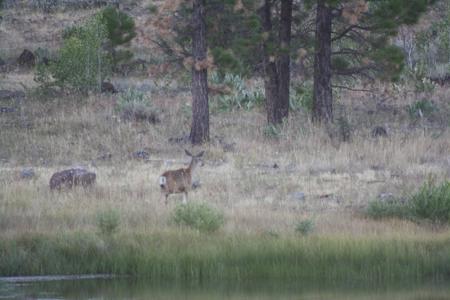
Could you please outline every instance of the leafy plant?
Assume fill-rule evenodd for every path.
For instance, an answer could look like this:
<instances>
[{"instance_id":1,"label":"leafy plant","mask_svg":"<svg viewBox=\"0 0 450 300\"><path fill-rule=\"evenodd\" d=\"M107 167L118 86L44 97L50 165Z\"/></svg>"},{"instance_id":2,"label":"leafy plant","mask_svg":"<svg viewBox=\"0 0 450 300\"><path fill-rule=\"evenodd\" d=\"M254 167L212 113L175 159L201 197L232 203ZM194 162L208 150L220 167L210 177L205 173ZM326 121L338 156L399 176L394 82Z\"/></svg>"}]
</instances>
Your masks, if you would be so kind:
<instances>
[{"instance_id":1,"label":"leafy plant","mask_svg":"<svg viewBox=\"0 0 450 300\"><path fill-rule=\"evenodd\" d=\"M72 88L81 91L95 90L100 91L102 81L111 74L111 59L107 52L103 51L102 44L107 37L107 33L106 28L99 15L95 15L85 25L78 27L73 27L65 33L63 45L59 51L57 61L49 65L49 70L57 85Z\"/></svg>"},{"instance_id":2,"label":"leafy plant","mask_svg":"<svg viewBox=\"0 0 450 300\"><path fill-rule=\"evenodd\" d=\"M402 218L407 218L411 217L410 208L408 204L398 199L394 198L386 201L376 200L370 202L367 208L366 213L369 217L376 219L391 218L395 217Z\"/></svg>"},{"instance_id":3,"label":"leafy plant","mask_svg":"<svg viewBox=\"0 0 450 300\"><path fill-rule=\"evenodd\" d=\"M120 94L116 105L116 110L121 113L121 117L125 120L132 121L147 121L151 123L155 123L159 122L158 113L152 106L151 102L148 96L141 92L133 89L128 89L128 90Z\"/></svg>"},{"instance_id":4,"label":"leafy plant","mask_svg":"<svg viewBox=\"0 0 450 300\"><path fill-rule=\"evenodd\" d=\"M135 25L133 18L125 13L111 6L109 6L101 11L100 14L102 21L105 26L108 40L109 41L108 50L111 55L113 60L113 64L116 65L122 61L131 59L133 55L131 51L122 49L118 49L118 46L122 46L127 44L136 36Z\"/></svg>"},{"instance_id":5,"label":"leafy plant","mask_svg":"<svg viewBox=\"0 0 450 300\"><path fill-rule=\"evenodd\" d=\"M411 118L414 119L425 117L427 117L437 109L433 102L432 102L428 100L424 99L422 100L416 101L416 102L408 106L407 111Z\"/></svg>"},{"instance_id":6,"label":"leafy plant","mask_svg":"<svg viewBox=\"0 0 450 300\"><path fill-rule=\"evenodd\" d=\"M211 76L211 83L223 85L230 88L230 92L224 95L220 95L213 97L212 107L220 111L230 111L243 109L244 110L250 110L256 107L261 106L264 102L264 97L262 89L259 85L251 86L246 85L245 81L241 76L228 73L221 77L218 73L213 73Z\"/></svg>"},{"instance_id":7,"label":"leafy plant","mask_svg":"<svg viewBox=\"0 0 450 300\"><path fill-rule=\"evenodd\" d=\"M116 210L107 210L105 211L99 212L96 216L96 224L99 231L102 235L110 236L111 235L117 232L120 224L120 216L118 211Z\"/></svg>"},{"instance_id":8,"label":"leafy plant","mask_svg":"<svg viewBox=\"0 0 450 300\"><path fill-rule=\"evenodd\" d=\"M172 221L176 224L180 226L186 226L199 231L204 232L212 232L216 231L223 225L224 221L224 217L222 213L212 208L205 204L189 203L185 205L181 204L177 205L172 216Z\"/></svg>"},{"instance_id":9,"label":"leafy plant","mask_svg":"<svg viewBox=\"0 0 450 300\"><path fill-rule=\"evenodd\" d=\"M302 109L307 112L311 112L313 107L313 90L311 82L307 82L295 85L292 89L290 96L290 109L294 111Z\"/></svg>"},{"instance_id":10,"label":"leafy plant","mask_svg":"<svg viewBox=\"0 0 450 300\"><path fill-rule=\"evenodd\" d=\"M427 219L436 222L449 222L450 218L450 182L448 181L444 182L439 185L436 185L433 179L429 179L420 189L416 194L412 196L410 201L412 214L417 218L422 219Z\"/></svg>"},{"instance_id":11,"label":"leafy plant","mask_svg":"<svg viewBox=\"0 0 450 300\"><path fill-rule=\"evenodd\" d=\"M282 134L282 130L280 126L280 125L271 124L267 124L264 128L264 134L266 137L273 138L279 138Z\"/></svg>"},{"instance_id":12,"label":"leafy plant","mask_svg":"<svg viewBox=\"0 0 450 300\"><path fill-rule=\"evenodd\" d=\"M295 231L299 233L304 236L306 236L310 234L314 229L315 225L313 220L309 219L308 219L300 221L296 224Z\"/></svg>"},{"instance_id":13,"label":"leafy plant","mask_svg":"<svg viewBox=\"0 0 450 300\"><path fill-rule=\"evenodd\" d=\"M378 219L389 217L394 217L405 218L415 220L419 220L424 219L439 223L448 223L450 220L450 182L448 181L436 185L433 179L430 179L423 184L419 191L411 196L407 202L402 201L398 199L391 199L388 201L371 201L366 211L367 215L373 218Z\"/></svg>"}]
</instances>

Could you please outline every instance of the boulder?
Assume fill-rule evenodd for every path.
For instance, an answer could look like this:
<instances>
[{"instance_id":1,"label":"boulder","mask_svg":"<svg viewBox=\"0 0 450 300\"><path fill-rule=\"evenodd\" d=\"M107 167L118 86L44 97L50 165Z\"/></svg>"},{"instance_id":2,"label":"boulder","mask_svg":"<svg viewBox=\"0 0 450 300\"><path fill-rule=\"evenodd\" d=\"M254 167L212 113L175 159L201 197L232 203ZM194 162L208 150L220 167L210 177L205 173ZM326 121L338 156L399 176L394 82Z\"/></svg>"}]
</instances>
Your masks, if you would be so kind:
<instances>
[{"instance_id":1,"label":"boulder","mask_svg":"<svg viewBox=\"0 0 450 300\"><path fill-rule=\"evenodd\" d=\"M51 190L60 190L63 188L70 189L77 186L81 186L85 188L94 185L96 180L96 173L90 172L83 168L73 168L54 173L51 178L49 185Z\"/></svg>"},{"instance_id":2,"label":"boulder","mask_svg":"<svg viewBox=\"0 0 450 300\"><path fill-rule=\"evenodd\" d=\"M150 157L150 153L144 150L139 150L132 153L132 157L137 160L148 160Z\"/></svg>"},{"instance_id":3,"label":"boulder","mask_svg":"<svg viewBox=\"0 0 450 300\"><path fill-rule=\"evenodd\" d=\"M22 169L20 173L20 179L26 180L33 179L36 175L33 169L31 168L25 168L27 169Z\"/></svg>"},{"instance_id":4,"label":"boulder","mask_svg":"<svg viewBox=\"0 0 450 300\"><path fill-rule=\"evenodd\" d=\"M387 130L382 126L376 126L371 132L371 136L374 138L383 137L387 137L388 135Z\"/></svg>"},{"instance_id":5,"label":"boulder","mask_svg":"<svg viewBox=\"0 0 450 300\"><path fill-rule=\"evenodd\" d=\"M17 61L20 66L29 67L31 67L30 68L34 66L36 62L36 57L34 54L34 53L27 49L24 49Z\"/></svg>"},{"instance_id":6,"label":"boulder","mask_svg":"<svg viewBox=\"0 0 450 300\"><path fill-rule=\"evenodd\" d=\"M112 83L108 82L102 82L101 87L101 92L104 93L112 93L114 94L118 92Z\"/></svg>"},{"instance_id":7,"label":"boulder","mask_svg":"<svg viewBox=\"0 0 450 300\"><path fill-rule=\"evenodd\" d=\"M23 98L25 97L25 93L22 91L16 91L4 90L0 90L0 100L9 100Z\"/></svg>"}]
</instances>

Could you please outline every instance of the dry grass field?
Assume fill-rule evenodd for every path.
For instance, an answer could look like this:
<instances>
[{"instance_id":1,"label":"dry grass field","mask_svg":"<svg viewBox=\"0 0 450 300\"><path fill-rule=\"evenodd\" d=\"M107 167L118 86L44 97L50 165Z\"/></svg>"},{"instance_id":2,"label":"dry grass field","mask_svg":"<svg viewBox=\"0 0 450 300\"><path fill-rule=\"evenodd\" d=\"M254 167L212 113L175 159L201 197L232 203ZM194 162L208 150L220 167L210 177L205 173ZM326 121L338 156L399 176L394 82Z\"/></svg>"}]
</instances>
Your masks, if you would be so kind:
<instances>
[{"instance_id":1,"label":"dry grass field","mask_svg":"<svg viewBox=\"0 0 450 300\"><path fill-rule=\"evenodd\" d=\"M412 126L405 109L406 104L394 98L391 105L400 112L389 124L384 112L379 112L363 125L352 123L352 141L342 142L328 134L329 130L313 126L304 113L293 113L279 137L271 137L264 134L265 116L262 109L213 114L211 120L211 143L192 151L206 150L205 165L194 174L194 180L201 181L201 187L190 193L189 201L210 203L225 213L226 219L224 231L228 232L283 233L294 233L295 225L302 220L313 220L316 234L377 235L427 234L437 229L432 226L397 220L374 221L366 218L363 212L368 203L383 194L406 197L416 190L432 174L439 182L450 175L450 140L447 128L435 126L430 122ZM116 96L92 95L85 97L69 95L46 101L30 98L21 102L14 113L2 115L0 137L1 142L0 203L2 235L33 231L44 232L95 229L95 215L102 210L114 209L120 211L122 231L152 231L167 227L172 207L182 199L181 195L171 195L168 207L163 204L157 181L160 174L166 170L187 165L189 161L183 150L190 145L169 142L170 137L179 137L189 132L189 95L184 92L172 97L165 91L157 90L148 94L153 104L160 112L161 123L124 122L115 110ZM97 173L97 184L93 189L62 192L50 192L48 184L52 173L68 167L82 165ZM339 105L347 111L353 110L351 122L360 122L371 108L370 99L349 98ZM381 117L389 130L389 138L373 138L370 134L371 128L381 122L376 119ZM34 180L20 180L20 170L32 167L37 175ZM132 159L132 152L145 149L150 155L148 160ZM141 78L130 81L139 86ZM18 74L8 74L15 81Z\"/></svg>"}]
</instances>

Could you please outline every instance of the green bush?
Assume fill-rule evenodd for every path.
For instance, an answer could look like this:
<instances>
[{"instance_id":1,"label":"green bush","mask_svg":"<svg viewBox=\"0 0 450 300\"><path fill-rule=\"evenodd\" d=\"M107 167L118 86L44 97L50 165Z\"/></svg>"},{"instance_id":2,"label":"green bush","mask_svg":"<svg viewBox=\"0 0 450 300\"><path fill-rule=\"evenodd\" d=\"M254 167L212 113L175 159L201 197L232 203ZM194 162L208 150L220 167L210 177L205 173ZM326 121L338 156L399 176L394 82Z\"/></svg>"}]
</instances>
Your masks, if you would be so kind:
<instances>
[{"instance_id":1,"label":"green bush","mask_svg":"<svg viewBox=\"0 0 450 300\"><path fill-rule=\"evenodd\" d=\"M108 50L112 57L114 66L115 64L116 66L119 62L124 61L131 59L133 55L131 51L123 49L117 49L118 46L122 46L128 43L136 36L135 25L133 18L121 11L113 7L109 6L101 11L100 14L102 21L105 26L108 40L109 41Z\"/></svg>"},{"instance_id":2,"label":"green bush","mask_svg":"<svg viewBox=\"0 0 450 300\"><path fill-rule=\"evenodd\" d=\"M264 132L263 130L264 136L265 136L269 138L280 138L282 135L282 130L281 125L269 124L267 124L264 128Z\"/></svg>"},{"instance_id":3,"label":"green bush","mask_svg":"<svg viewBox=\"0 0 450 300\"><path fill-rule=\"evenodd\" d=\"M96 224L99 231L102 235L106 235L109 236L117 232L120 224L120 215L118 211L116 210L105 210L107 211L102 211L96 214Z\"/></svg>"},{"instance_id":4,"label":"green bush","mask_svg":"<svg viewBox=\"0 0 450 300\"><path fill-rule=\"evenodd\" d=\"M213 232L218 230L224 223L224 217L222 213L210 207L206 204L189 203L185 205L181 204L177 205L172 216L172 221L176 224L180 226L186 226L199 231L204 232Z\"/></svg>"},{"instance_id":5,"label":"green bush","mask_svg":"<svg viewBox=\"0 0 450 300\"><path fill-rule=\"evenodd\" d=\"M290 109L294 111L302 109L307 112L311 112L313 108L313 88L311 82L303 82L305 83L295 85L292 89L290 93Z\"/></svg>"},{"instance_id":6,"label":"green bush","mask_svg":"<svg viewBox=\"0 0 450 300\"><path fill-rule=\"evenodd\" d=\"M407 218L411 217L410 208L408 204L398 199L391 199L386 201L376 200L370 202L367 208L366 213L369 217L376 219L391 218L397 217L398 218Z\"/></svg>"},{"instance_id":7,"label":"green bush","mask_svg":"<svg viewBox=\"0 0 450 300\"><path fill-rule=\"evenodd\" d=\"M436 185L433 180L430 179L423 185L417 193L412 196L410 200L411 212L415 218L426 219L436 222L449 222L450 218L450 182L446 181L439 185Z\"/></svg>"},{"instance_id":8,"label":"green bush","mask_svg":"<svg viewBox=\"0 0 450 300\"><path fill-rule=\"evenodd\" d=\"M157 110L153 108L150 99L143 93L139 91L131 89L128 90L120 94L116 105L116 109L120 114L122 119L129 121L147 121L151 123L155 123L159 122L158 114Z\"/></svg>"},{"instance_id":9,"label":"green bush","mask_svg":"<svg viewBox=\"0 0 450 300\"><path fill-rule=\"evenodd\" d=\"M408 113L412 119L415 119L423 117L427 117L436 110L436 107L434 103L428 100L424 99L422 100L416 101L416 102L410 105L409 105L407 109Z\"/></svg>"},{"instance_id":10,"label":"green bush","mask_svg":"<svg viewBox=\"0 0 450 300\"><path fill-rule=\"evenodd\" d=\"M250 110L256 107L264 105L264 95L260 86L247 86L244 80L241 76L228 73L221 77L218 73L213 73L211 76L211 83L228 86L230 89L230 93L225 95L221 95L213 97L212 105L212 109L216 109L220 111L230 111L243 109L244 110Z\"/></svg>"},{"instance_id":11,"label":"green bush","mask_svg":"<svg viewBox=\"0 0 450 300\"><path fill-rule=\"evenodd\" d=\"M450 184L449 180L437 186L431 179L424 183L422 187L405 202L398 199L392 199L388 201L381 201L379 200L370 202L366 211L366 214L370 217L377 219L392 217L406 218L413 220L428 220L437 223L448 223L450 220Z\"/></svg>"},{"instance_id":12,"label":"green bush","mask_svg":"<svg viewBox=\"0 0 450 300\"><path fill-rule=\"evenodd\" d=\"M102 43L106 40L107 36L106 28L100 16L96 15L81 27L73 28L71 34L68 34L59 53L57 62L53 65L52 72L57 84L64 87L67 87L82 91L93 90L101 91L101 82L111 74L111 59L107 52L102 49Z\"/></svg>"},{"instance_id":13,"label":"green bush","mask_svg":"<svg viewBox=\"0 0 450 300\"><path fill-rule=\"evenodd\" d=\"M305 219L307 220L303 220L297 223L295 228L296 232L300 233L301 235L306 236L310 234L314 229L315 225L314 226L314 221L310 219Z\"/></svg>"}]
</instances>

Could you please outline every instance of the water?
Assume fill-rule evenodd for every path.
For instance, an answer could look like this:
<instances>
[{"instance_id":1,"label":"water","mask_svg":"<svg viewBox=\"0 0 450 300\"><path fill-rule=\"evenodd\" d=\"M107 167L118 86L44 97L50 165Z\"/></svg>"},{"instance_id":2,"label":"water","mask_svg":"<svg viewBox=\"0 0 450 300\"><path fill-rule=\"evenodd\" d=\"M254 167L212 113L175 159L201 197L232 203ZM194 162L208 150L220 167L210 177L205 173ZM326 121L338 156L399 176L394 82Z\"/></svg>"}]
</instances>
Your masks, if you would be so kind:
<instances>
[{"instance_id":1,"label":"water","mask_svg":"<svg viewBox=\"0 0 450 300\"><path fill-rule=\"evenodd\" d=\"M262 300L269 299L285 300L296 299L329 299L337 300L344 299L373 300L390 299L439 300L450 299L450 284L443 282L439 284L431 284L390 287L365 287L348 285L344 287L340 286L326 286L315 284L302 285L301 283L279 283L271 282L247 284L217 284L197 285L175 284L168 282L157 284L146 281L133 280L128 278L79 278L75 280L70 278L47 277L49 278L22 278L18 280L7 280L0 278L0 299L131 299L136 300L141 299L164 300L173 299L194 300L202 300L229 299L233 300L254 299Z\"/></svg>"}]
</instances>

